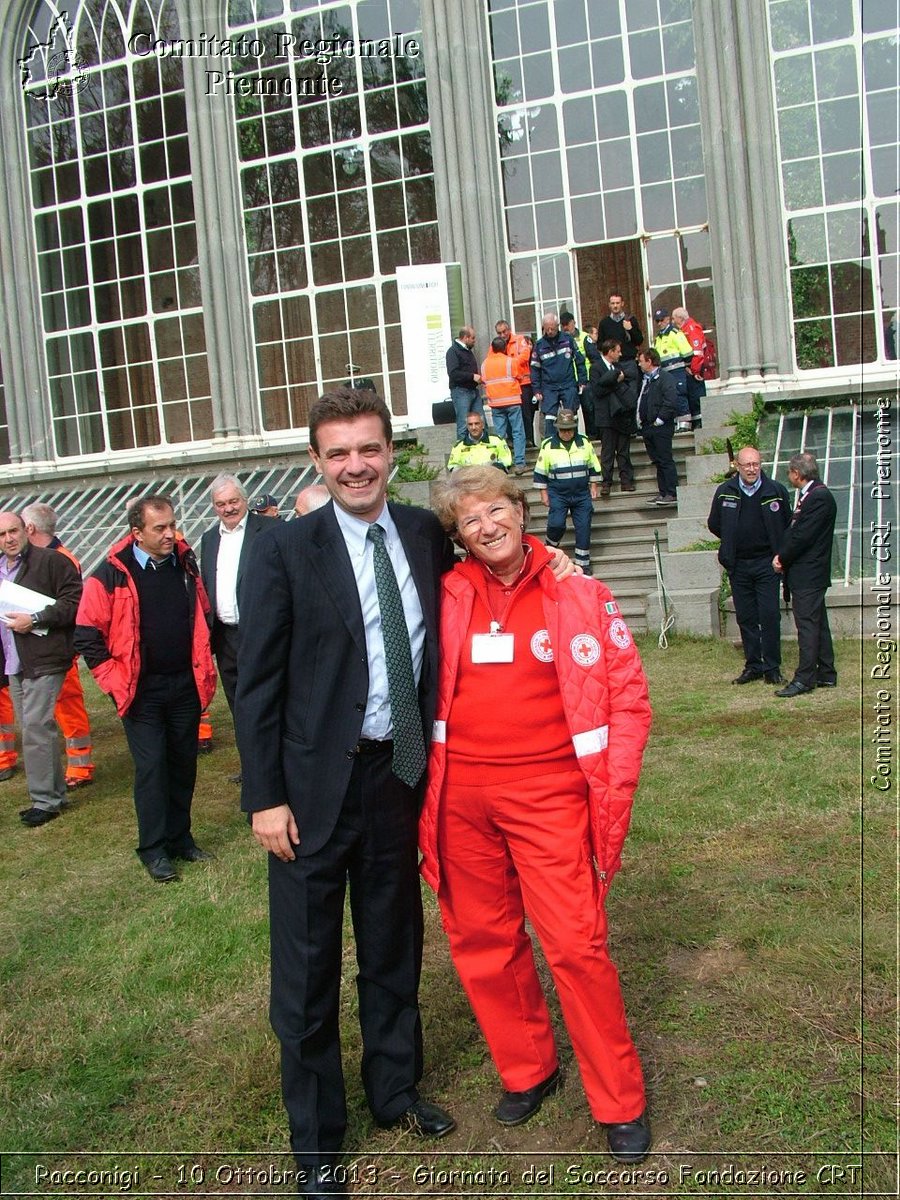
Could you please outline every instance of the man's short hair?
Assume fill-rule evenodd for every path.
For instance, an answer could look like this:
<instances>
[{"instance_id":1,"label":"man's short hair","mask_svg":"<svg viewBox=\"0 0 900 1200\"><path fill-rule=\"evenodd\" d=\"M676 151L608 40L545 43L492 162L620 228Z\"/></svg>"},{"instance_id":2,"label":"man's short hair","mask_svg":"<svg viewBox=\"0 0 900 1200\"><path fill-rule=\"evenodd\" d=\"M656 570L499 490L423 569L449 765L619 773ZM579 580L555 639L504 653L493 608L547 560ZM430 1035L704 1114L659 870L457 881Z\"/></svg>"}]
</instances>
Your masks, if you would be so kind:
<instances>
[{"instance_id":1,"label":"man's short hair","mask_svg":"<svg viewBox=\"0 0 900 1200\"><path fill-rule=\"evenodd\" d=\"M661 361L659 352L654 347L649 347L639 351L639 357L643 357L652 363L655 367L660 365Z\"/></svg>"},{"instance_id":2,"label":"man's short hair","mask_svg":"<svg viewBox=\"0 0 900 1200\"><path fill-rule=\"evenodd\" d=\"M168 507L174 510L174 505L172 500L169 496L158 493L151 493L134 501L127 514L128 525L130 530L143 530L145 523L147 509L160 509Z\"/></svg>"},{"instance_id":3,"label":"man's short hair","mask_svg":"<svg viewBox=\"0 0 900 1200\"><path fill-rule=\"evenodd\" d=\"M564 325L575 320L575 315L567 310L563 310L559 315L560 324Z\"/></svg>"},{"instance_id":4,"label":"man's short hair","mask_svg":"<svg viewBox=\"0 0 900 1200\"><path fill-rule=\"evenodd\" d=\"M240 482L236 476L230 473L220 473L212 482L210 486L210 495L213 500L218 493L226 487L234 487L245 502L250 498L246 489Z\"/></svg>"},{"instance_id":5,"label":"man's short hair","mask_svg":"<svg viewBox=\"0 0 900 1200\"><path fill-rule=\"evenodd\" d=\"M617 347L621 348L621 344L616 338L607 338L601 343L600 348L601 353L605 355Z\"/></svg>"},{"instance_id":6,"label":"man's short hair","mask_svg":"<svg viewBox=\"0 0 900 1200\"><path fill-rule=\"evenodd\" d=\"M689 312L684 306L677 306L672 311L672 316L673 320L680 319L689 320Z\"/></svg>"},{"instance_id":7,"label":"man's short hair","mask_svg":"<svg viewBox=\"0 0 900 1200\"><path fill-rule=\"evenodd\" d=\"M788 462L788 469L796 472L800 477L806 481L819 478L819 470L816 456L810 452L800 452L791 456Z\"/></svg>"},{"instance_id":8,"label":"man's short hair","mask_svg":"<svg viewBox=\"0 0 900 1200\"><path fill-rule=\"evenodd\" d=\"M608 300L614 299L612 298L624 299L622 292L618 290L614 289L609 292Z\"/></svg>"},{"instance_id":9,"label":"man's short hair","mask_svg":"<svg viewBox=\"0 0 900 1200\"><path fill-rule=\"evenodd\" d=\"M511 329L510 322L505 318L499 318L495 323L495 331L497 331L500 326L504 325Z\"/></svg>"},{"instance_id":10,"label":"man's short hair","mask_svg":"<svg viewBox=\"0 0 900 1200\"><path fill-rule=\"evenodd\" d=\"M50 505L42 502L34 502L23 509L21 515L24 525L32 524L39 533L53 537L57 527L57 515Z\"/></svg>"},{"instance_id":11,"label":"man's short hair","mask_svg":"<svg viewBox=\"0 0 900 1200\"><path fill-rule=\"evenodd\" d=\"M497 353L505 353L507 343L505 338L498 336L491 340L491 349Z\"/></svg>"},{"instance_id":12,"label":"man's short hair","mask_svg":"<svg viewBox=\"0 0 900 1200\"><path fill-rule=\"evenodd\" d=\"M363 415L377 415L381 421L386 442L390 444L393 440L391 415L384 401L374 392L366 390L355 390L340 388L332 392L323 394L311 407L309 415L309 442L314 452L318 453L318 430L321 425L333 421L351 420Z\"/></svg>"}]
</instances>

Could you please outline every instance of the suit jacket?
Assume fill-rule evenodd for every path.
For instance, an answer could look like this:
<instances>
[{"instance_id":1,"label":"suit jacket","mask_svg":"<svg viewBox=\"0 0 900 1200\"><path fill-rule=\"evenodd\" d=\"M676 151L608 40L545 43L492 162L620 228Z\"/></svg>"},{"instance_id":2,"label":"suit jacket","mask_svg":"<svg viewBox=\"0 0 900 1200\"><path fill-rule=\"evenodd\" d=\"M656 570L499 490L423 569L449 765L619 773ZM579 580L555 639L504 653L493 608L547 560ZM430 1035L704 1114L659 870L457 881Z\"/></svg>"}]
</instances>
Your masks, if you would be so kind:
<instances>
[{"instance_id":1,"label":"suit jacket","mask_svg":"<svg viewBox=\"0 0 900 1200\"><path fill-rule=\"evenodd\" d=\"M624 433L630 432L634 424L638 393L640 389L639 369L633 360L622 359L610 368L602 356L598 356L592 363L591 384L594 395L594 423L599 428L609 427ZM621 372L626 378L620 383L618 377Z\"/></svg>"},{"instance_id":2,"label":"suit jacket","mask_svg":"<svg viewBox=\"0 0 900 1200\"><path fill-rule=\"evenodd\" d=\"M273 521L262 537L254 538L242 589L242 625L234 722L243 766L242 808L249 813L289 803L300 830L299 855L319 851L332 833L347 790L367 704L369 679L364 626L355 575L332 504L288 523ZM430 740L436 698L439 580L454 563L453 549L434 514L414 507L389 505L422 605L425 627L425 651L418 693L426 743Z\"/></svg>"},{"instance_id":3,"label":"suit jacket","mask_svg":"<svg viewBox=\"0 0 900 1200\"><path fill-rule=\"evenodd\" d=\"M831 492L821 481L815 480L800 505L795 509L791 523L783 535L779 553L790 591L825 590L831 583L831 564L833 539L836 520L836 502Z\"/></svg>"},{"instance_id":4,"label":"suit jacket","mask_svg":"<svg viewBox=\"0 0 900 1200\"><path fill-rule=\"evenodd\" d=\"M217 560L220 542L220 524L218 520L201 538L201 577L210 602L212 625L216 620L216 580ZM243 577L249 555L250 548L257 537L275 518L248 512L243 542L239 559L236 587L239 605Z\"/></svg>"}]
</instances>

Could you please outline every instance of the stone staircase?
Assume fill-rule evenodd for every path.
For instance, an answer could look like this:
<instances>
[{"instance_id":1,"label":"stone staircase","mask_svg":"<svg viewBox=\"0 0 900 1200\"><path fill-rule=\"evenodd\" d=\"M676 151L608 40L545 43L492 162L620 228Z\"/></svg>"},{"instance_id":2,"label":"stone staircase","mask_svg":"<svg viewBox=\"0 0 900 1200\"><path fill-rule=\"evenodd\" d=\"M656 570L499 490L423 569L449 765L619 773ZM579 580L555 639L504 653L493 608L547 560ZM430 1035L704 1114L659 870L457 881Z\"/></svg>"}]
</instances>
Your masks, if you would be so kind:
<instances>
[{"instance_id":1,"label":"stone staircase","mask_svg":"<svg viewBox=\"0 0 900 1200\"><path fill-rule=\"evenodd\" d=\"M647 632L650 625L648 618L648 595L656 591L654 547L657 536L661 554L669 550L667 522L678 515L678 509L653 507L646 502L657 492L655 469L650 462L641 439L635 436L631 443L631 455L635 470L636 492L622 493L617 482L613 482L611 497L595 501L592 525L592 562L594 575L605 582L614 594L623 616L634 632ZM530 511L527 531L543 539L546 531L546 510L541 502L539 489L534 486L531 471L538 451L529 448L526 455L529 472L517 480L527 494ZM453 426L419 431L419 440L427 447L431 464L442 469L454 439ZM694 437L689 434L677 434L674 440L673 451L681 485L687 479L687 459L694 454ZM570 556L574 555L574 533L569 519L561 545ZM594 445L599 456L599 442Z\"/></svg>"}]
</instances>

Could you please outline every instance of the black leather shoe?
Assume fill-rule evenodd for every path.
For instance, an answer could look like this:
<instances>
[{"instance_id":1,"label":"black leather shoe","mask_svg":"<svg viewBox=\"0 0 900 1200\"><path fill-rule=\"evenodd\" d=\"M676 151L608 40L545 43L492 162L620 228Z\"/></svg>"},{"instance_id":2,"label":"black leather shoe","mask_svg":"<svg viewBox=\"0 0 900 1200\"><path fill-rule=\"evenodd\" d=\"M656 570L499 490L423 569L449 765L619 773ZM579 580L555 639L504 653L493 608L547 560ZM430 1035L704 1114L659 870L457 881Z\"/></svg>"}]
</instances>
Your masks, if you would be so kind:
<instances>
[{"instance_id":1,"label":"black leather shoe","mask_svg":"<svg viewBox=\"0 0 900 1200\"><path fill-rule=\"evenodd\" d=\"M66 782L66 787L68 792L71 792L82 789L93 785L93 778L82 778L69 781Z\"/></svg>"},{"instance_id":2,"label":"black leather shoe","mask_svg":"<svg viewBox=\"0 0 900 1200\"><path fill-rule=\"evenodd\" d=\"M630 1122L606 1125L609 1151L613 1158L622 1163L636 1164L642 1162L646 1157L652 1142L651 1132L646 1111L639 1118Z\"/></svg>"},{"instance_id":3,"label":"black leather shoe","mask_svg":"<svg viewBox=\"0 0 900 1200\"><path fill-rule=\"evenodd\" d=\"M812 692L814 689L805 686L795 680L785 687L775 692L776 696L784 698L791 698L800 695Z\"/></svg>"},{"instance_id":4,"label":"black leather shoe","mask_svg":"<svg viewBox=\"0 0 900 1200\"><path fill-rule=\"evenodd\" d=\"M146 870L153 880L159 883L166 883L178 880L178 875L168 856L163 853L155 857L147 860L142 860Z\"/></svg>"},{"instance_id":5,"label":"black leather shoe","mask_svg":"<svg viewBox=\"0 0 900 1200\"><path fill-rule=\"evenodd\" d=\"M173 859L177 859L189 862L196 862L215 861L215 857L212 853L204 851L196 845L194 845L183 850L169 850L169 857Z\"/></svg>"},{"instance_id":6,"label":"black leather shoe","mask_svg":"<svg viewBox=\"0 0 900 1200\"><path fill-rule=\"evenodd\" d=\"M335 1177L335 1173L344 1178L343 1172L336 1172L334 1164L326 1166L297 1166L298 1196L314 1198L312 1200L333 1200L337 1197L344 1198L348 1197L345 1183L338 1183Z\"/></svg>"},{"instance_id":7,"label":"black leather shoe","mask_svg":"<svg viewBox=\"0 0 900 1200\"><path fill-rule=\"evenodd\" d=\"M420 1099L411 1105L395 1119L385 1124L386 1128L402 1128L420 1137L441 1138L451 1133L456 1127L456 1122L447 1112L438 1106Z\"/></svg>"},{"instance_id":8,"label":"black leather shoe","mask_svg":"<svg viewBox=\"0 0 900 1200\"><path fill-rule=\"evenodd\" d=\"M736 685L743 685L762 680L764 673L751 670L749 667L745 667L741 674L731 681Z\"/></svg>"},{"instance_id":9,"label":"black leather shoe","mask_svg":"<svg viewBox=\"0 0 900 1200\"><path fill-rule=\"evenodd\" d=\"M20 811L20 818L23 824L29 827L38 827L47 823L55 819L60 815L59 810L48 810L35 807Z\"/></svg>"},{"instance_id":10,"label":"black leather shoe","mask_svg":"<svg viewBox=\"0 0 900 1200\"><path fill-rule=\"evenodd\" d=\"M6 768L0 771L0 782L5 782L12 778L16 772L16 766Z\"/></svg>"},{"instance_id":11,"label":"black leather shoe","mask_svg":"<svg viewBox=\"0 0 900 1200\"><path fill-rule=\"evenodd\" d=\"M512 1126L524 1123L540 1110L544 1098L557 1091L561 1083L561 1074L558 1067L553 1073L540 1083L529 1089L519 1092L504 1091L502 1098L494 1111L495 1118L503 1125Z\"/></svg>"},{"instance_id":12,"label":"black leather shoe","mask_svg":"<svg viewBox=\"0 0 900 1200\"><path fill-rule=\"evenodd\" d=\"M765 673L764 680L766 684L774 685L783 684L787 682L784 676L778 670Z\"/></svg>"}]
</instances>

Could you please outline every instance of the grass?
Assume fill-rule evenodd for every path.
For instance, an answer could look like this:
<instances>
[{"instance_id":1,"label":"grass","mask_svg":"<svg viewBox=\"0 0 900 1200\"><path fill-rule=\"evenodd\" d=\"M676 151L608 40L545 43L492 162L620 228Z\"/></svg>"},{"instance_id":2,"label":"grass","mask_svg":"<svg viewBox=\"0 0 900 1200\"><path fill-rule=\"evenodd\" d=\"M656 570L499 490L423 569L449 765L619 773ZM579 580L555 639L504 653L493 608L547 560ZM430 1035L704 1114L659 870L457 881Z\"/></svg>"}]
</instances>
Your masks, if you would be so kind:
<instances>
[{"instance_id":1,"label":"grass","mask_svg":"<svg viewBox=\"0 0 900 1200\"><path fill-rule=\"evenodd\" d=\"M453 1110L459 1130L437 1148L373 1126L360 1091L352 940L347 939L342 1007L349 1112L348 1157L358 1195L734 1194L796 1192L795 1181L752 1188L739 1171L807 1172L803 1190L845 1192L852 1180L870 1194L896 1194L895 1055L896 965L896 792L871 789L860 748L871 698L861 690L861 643L839 644L840 688L791 701L779 701L767 686L730 687L742 663L727 642L677 638L662 652L649 637L642 644L656 714L622 870L609 897L611 945L647 1078L656 1150L632 1182L615 1176L587 1109L563 1026L558 1024L566 1085L526 1127L504 1130L489 1118L498 1083L450 962L433 898L426 892L427 943L421 994L426 1041L425 1093ZM2 1071L0 1117L4 1196L52 1190L40 1169L140 1170L130 1190L144 1194L275 1193L270 1167L289 1168L275 1041L267 1022L268 955L265 865L238 810L237 788L226 779L239 766L224 701L215 704L216 752L200 761L194 825L198 842L218 855L214 864L186 865L179 885L155 886L135 859L128 751L112 707L89 683L98 779L60 820L38 830L24 830L16 816L26 797L21 773L0 788ZM101 1194L96 1187L73 1187L66 1195Z\"/></svg>"}]
</instances>

